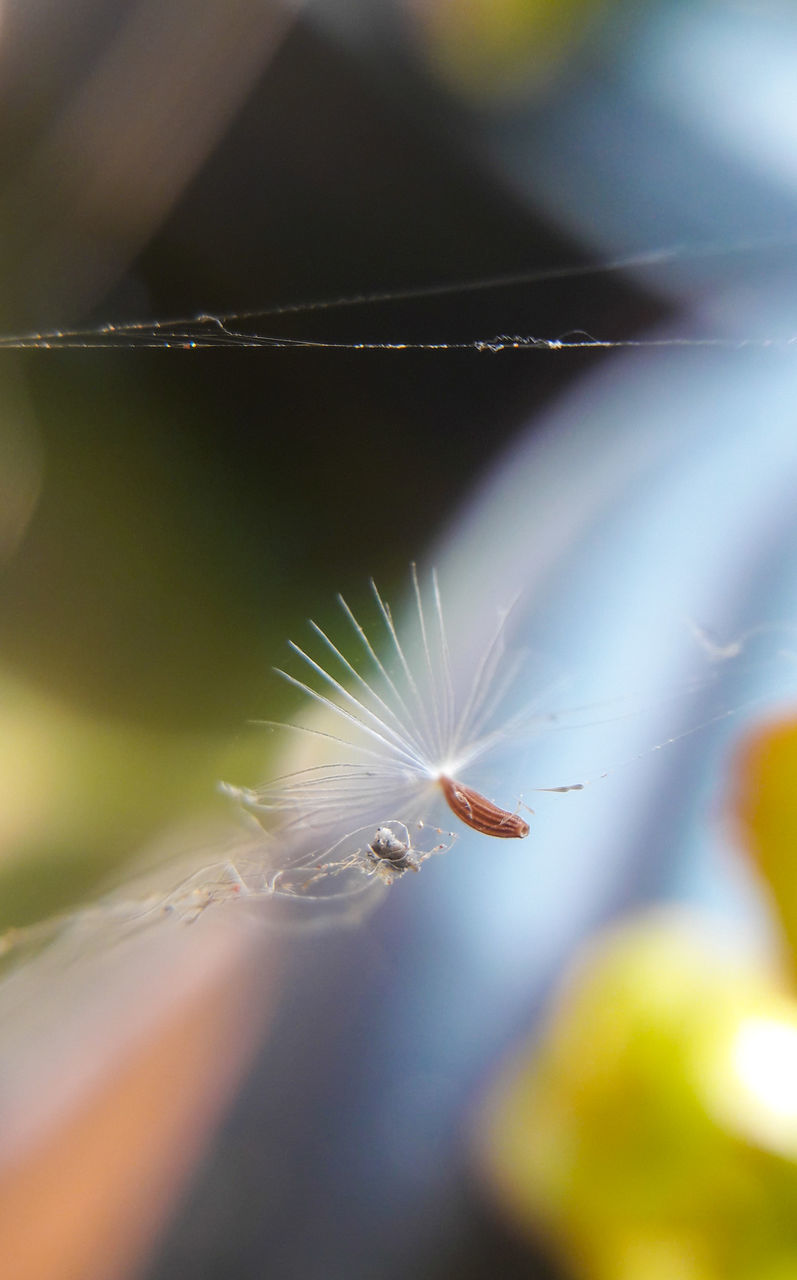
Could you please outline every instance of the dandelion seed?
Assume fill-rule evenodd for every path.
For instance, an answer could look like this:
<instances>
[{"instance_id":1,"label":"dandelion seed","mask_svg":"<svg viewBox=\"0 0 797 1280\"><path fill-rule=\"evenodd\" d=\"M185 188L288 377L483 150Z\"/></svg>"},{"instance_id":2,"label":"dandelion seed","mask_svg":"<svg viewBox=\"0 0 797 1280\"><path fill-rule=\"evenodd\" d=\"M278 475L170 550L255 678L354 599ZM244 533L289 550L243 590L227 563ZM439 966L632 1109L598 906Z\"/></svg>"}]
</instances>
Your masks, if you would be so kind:
<instances>
[{"instance_id":1,"label":"dandelion seed","mask_svg":"<svg viewBox=\"0 0 797 1280\"><path fill-rule=\"evenodd\" d=\"M480 833L499 838L523 838L529 834L528 822L454 778L495 746L505 734L506 726L494 726L495 712L506 691L503 671L505 615L499 622L478 667L463 708L457 706L437 573L431 575L431 607L424 601L415 564L410 571L415 610L400 634L390 607L372 580L371 587L379 619L379 637L370 635L343 598L338 596L356 651L350 656L313 620L309 625L323 646L323 661L292 641L290 647L308 669L305 679L282 669L277 673L329 716L329 729L301 723L276 725L313 737L318 744L335 752L336 761L280 778L257 789L225 788L251 812L261 816L266 826L276 820L286 832L318 830L388 810L416 818L440 794L458 819ZM357 664L358 657L365 666L366 675Z\"/></svg>"},{"instance_id":2,"label":"dandelion seed","mask_svg":"<svg viewBox=\"0 0 797 1280\"><path fill-rule=\"evenodd\" d=\"M525 838L529 832L529 824L516 813L505 811L473 789L446 777L441 777L440 781L444 796L451 810L468 826L484 834L500 838Z\"/></svg>"},{"instance_id":3,"label":"dandelion seed","mask_svg":"<svg viewBox=\"0 0 797 1280\"><path fill-rule=\"evenodd\" d=\"M170 837L150 862L158 870L92 904L56 919L0 936L0 957L37 950L57 937L76 954L86 954L164 921L186 924L198 922L212 905L262 904L265 899L303 899L316 920L340 918L339 901L348 920L377 900L375 892L452 847L457 835L424 822L436 799L443 798L459 821L483 834L501 838L525 837L530 829L523 818L498 806L465 783L454 780L501 741L510 727L506 720L496 727L496 716L513 672L504 655L505 617L500 618L476 671L462 709L457 706L437 575L431 574L430 602L425 604L414 564L411 573L414 607L400 632L387 602L372 582L379 632L369 634L342 597L338 597L354 649L350 656L314 621L309 625L323 647L323 661L291 642L308 673L305 679L283 670L280 674L329 717L329 725L265 722L307 736L332 759L275 779L256 789L220 784L248 821L248 830Z\"/></svg>"}]
</instances>

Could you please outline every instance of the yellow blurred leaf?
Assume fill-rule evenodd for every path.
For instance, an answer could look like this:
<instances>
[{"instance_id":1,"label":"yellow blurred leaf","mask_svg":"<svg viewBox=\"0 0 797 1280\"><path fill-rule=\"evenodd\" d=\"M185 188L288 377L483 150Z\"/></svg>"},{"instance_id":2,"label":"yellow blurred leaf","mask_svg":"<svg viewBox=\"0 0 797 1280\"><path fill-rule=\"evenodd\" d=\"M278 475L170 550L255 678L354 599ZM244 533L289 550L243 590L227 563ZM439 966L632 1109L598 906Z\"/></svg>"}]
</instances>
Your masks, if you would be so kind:
<instances>
[{"instance_id":1,"label":"yellow blurred leaf","mask_svg":"<svg viewBox=\"0 0 797 1280\"><path fill-rule=\"evenodd\" d=\"M704 921L680 913L644 916L591 946L561 988L539 1042L521 1051L494 1087L485 1113L484 1144L488 1169L504 1203L527 1228L548 1236L576 1274L596 1280L760 1280L763 1275L797 1274L797 1001L784 991L781 976L753 957L740 957L730 939L714 935Z\"/></svg>"},{"instance_id":2,"label":"yellow blurred leaf","mask_svg":"<svg viewBox=\"0 0 797 1280\"><path fill-rule=\"evenodd\" d=\"M790 717L771 723L749 736L739 753L735 769L732 801L745 843L771 889L793 957L797 957L797 808L797 719Z\"/></svg>"}]
</instances>

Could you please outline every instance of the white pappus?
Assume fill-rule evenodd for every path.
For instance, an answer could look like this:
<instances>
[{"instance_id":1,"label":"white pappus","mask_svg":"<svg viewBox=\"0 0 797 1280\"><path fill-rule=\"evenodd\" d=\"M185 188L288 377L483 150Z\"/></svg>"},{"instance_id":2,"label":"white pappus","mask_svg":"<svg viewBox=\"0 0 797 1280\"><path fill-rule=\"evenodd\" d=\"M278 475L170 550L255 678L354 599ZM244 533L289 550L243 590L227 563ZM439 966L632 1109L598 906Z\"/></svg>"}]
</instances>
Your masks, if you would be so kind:
<instances>
[{"instance_id":1,"label":"white pappus","mask_svg":"<svg viewBox=\"0 0 797 1280\"><path fill-rule=\"evenodd\" d=\"M410 568L414 610L400 631L388 603L371 581L380 635L369 634L341 595L339 599L355 649L349 657L315 621L309 625L323 646L323 662L292 641L289 645L306 667L306 679L283 670L277 672L327 716L324 724L260 722L311 736L330 761L276 779L254 790L225 784L224 789L260 820L285 847L296 846L272 884L275 890L284 885L288 867L294 886L298 867L316 872L308 883L317 885L319 876L353 868L390 880L450 845L454 833L444 833L448 842L431 847L408 834L411 827L422 830L421 819L440 794L460 821L487 836L518 839L528 835L529 825L518 813L504 810L458 778L507 734L507 724L495 725L495 717L512 675L505 664L505 615L499 619L461 707L457 705L438 580L432 570L429 603L424 602L416 567ZM360 842L359 851L341 857L345 835L325 850L312 836L373 821L374 831L395 825L398 819L385 820L384 814L401 814L406 856L398 859L379 852L379 839Z\"/></svg>"}]
</instances>

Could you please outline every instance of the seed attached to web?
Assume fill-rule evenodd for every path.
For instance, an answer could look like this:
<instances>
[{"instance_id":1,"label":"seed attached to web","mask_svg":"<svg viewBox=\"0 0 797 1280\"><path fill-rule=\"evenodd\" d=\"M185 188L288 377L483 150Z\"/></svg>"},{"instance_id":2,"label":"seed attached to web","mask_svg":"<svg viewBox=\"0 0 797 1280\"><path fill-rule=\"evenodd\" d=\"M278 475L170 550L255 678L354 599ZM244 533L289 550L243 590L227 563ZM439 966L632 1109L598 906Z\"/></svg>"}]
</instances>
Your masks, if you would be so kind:
<instances>
[{"instance_id":1,"label":"seed attached to web","mask_svg":"<svg viewBox=\"0 0 797 1280\"><path fill-rule=\"evenodd\" d=\"M518 814L504 810L470 787L452 780L442 775L439 780L446 801L454 814L466 825L486 835L498 838L525 838L529 833L529 824Z\"/></svg>"}]
</instances>

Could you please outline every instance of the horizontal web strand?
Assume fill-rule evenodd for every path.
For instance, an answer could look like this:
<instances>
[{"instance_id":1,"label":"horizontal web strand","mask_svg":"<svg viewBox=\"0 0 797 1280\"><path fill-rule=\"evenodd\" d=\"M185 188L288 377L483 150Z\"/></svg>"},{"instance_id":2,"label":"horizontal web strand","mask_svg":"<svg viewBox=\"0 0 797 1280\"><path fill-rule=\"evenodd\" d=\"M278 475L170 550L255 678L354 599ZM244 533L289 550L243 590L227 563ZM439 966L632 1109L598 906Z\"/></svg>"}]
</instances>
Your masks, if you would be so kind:
<instances>
[{"instance_id":1,"label":"horizontal web strand","mask_svg":"<svg viewBox=\"0 0 797 1280\"><path fill-rule=\"evenodd\" d=\"M554 337L527 334L482 336L464 340L408 341L325 341L259 333L246 327L248 322L450 296L501 289L528 287L563 280L588 278L685 263L760 254L797 245L797 234L741 238L734 241L685 243L647 250L597 263L568 264L499 274L467 281L445 281L230 312L200 312L192 316L107 323L98 326L59 328L0 335L0 349L121 348L196 349L227 346L284 349L370 350L391 351L468 350L481 353L514 350L554 351L590 348L716 347L721 349L766 348L781 350L797 345L797 335L738 338L716 335L660 339L610 339L575 331Z\"/></svg>"}]
</instances>

